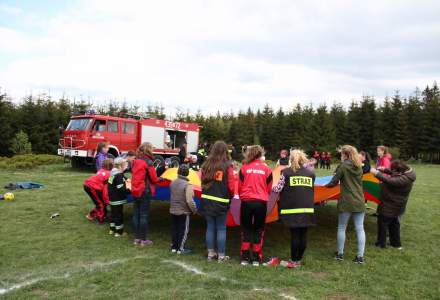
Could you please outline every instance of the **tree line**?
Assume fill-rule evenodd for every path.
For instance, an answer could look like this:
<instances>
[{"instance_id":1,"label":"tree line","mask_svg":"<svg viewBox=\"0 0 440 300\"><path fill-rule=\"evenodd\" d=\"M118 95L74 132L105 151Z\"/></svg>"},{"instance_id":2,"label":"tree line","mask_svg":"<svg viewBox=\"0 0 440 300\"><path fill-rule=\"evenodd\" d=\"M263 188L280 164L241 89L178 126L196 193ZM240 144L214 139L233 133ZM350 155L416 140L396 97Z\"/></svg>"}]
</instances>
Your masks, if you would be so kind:
<instances>
[{"instance_id":1,"label":"tree line","mask_svg":"<svg viewBox=\"0 0 440 300\"><path fill-rule=\"evenodd\" d=\"M292 147L299 147L309 152L316 150L336 152L337 146L345 144L350 144L374 154L376 145L385 145L391 148L394 155L406 159L413 159L432 162L440 162L440 91L436 83L422 90L416 89L410 96L403 96L396 92L379 104L373 96L365 96L359 101L354 101L347 107L336 103L329 107L323 104L315 108L310 105L298 105L291 107L273 108L268 104L261 110L248 109L237 113L219 113L212 115L205 115L200 111L194 114L178 110L172 119L176 121L194 122L202 126L200 140L210 142L221 139L233 144L239 150L243 145L260 144L265 147L268 158L276 158L280 149L288 149ZM61 127L66 126L72 113L91 108L93 104L83 101L73 101L63 97L56 102L48 95L28 96L16 104L6 93L0 96L0 156L9 156L14 154L13 147L19 133L26 133L34 153L56 153ZM94 107L99 113L113 115L127 113L165 119L164 107L159 106L148 106L144 109L134 106L114 102L107 105Z\"/></svg>"}]
</instances>

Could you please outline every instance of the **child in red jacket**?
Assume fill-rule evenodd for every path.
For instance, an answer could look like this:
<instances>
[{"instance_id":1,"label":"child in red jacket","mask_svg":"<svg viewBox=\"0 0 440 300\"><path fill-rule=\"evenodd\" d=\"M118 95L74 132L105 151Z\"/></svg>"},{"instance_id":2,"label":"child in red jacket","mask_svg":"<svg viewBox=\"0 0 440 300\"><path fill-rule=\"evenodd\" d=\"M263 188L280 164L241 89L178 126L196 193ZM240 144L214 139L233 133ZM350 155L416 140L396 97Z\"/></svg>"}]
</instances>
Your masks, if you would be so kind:
<instances>
[{"instance_id":1,"label":"child in red jacket","mask_svg":"<svg viewBox=\"0 0 440 300\"><path fill-rule=\"evenodd\" d=\"M106 211L106 207L108 203L108 198L106 201L106 185L107 181L110 176L110 171L113 166L113 159L105 159L102 164L102 168L94 175L85 180L84 184L84 188L85 192L89 195L93 202L95 206L85 217L90 221L98 220L101 224L104 223L105 218L107 214Z\"/></svg>"},{"instance_id":2,"label":"child in red jacket","mask_svg":"<svg viewBox=\"0 0 440 300\"><path fill-rule=\"evenodd\" d=\"M154 158L153 153L153 145L150 143L143 143L139 148L137 152L137 158L133 161L132 170L131 189L134 200L133 205L133 225L135 238L134 240L134 244L144 246L153 245L152 241L147 239L148 223L149 211L151 198L155 195L155 184L159 183L159 178L157 177L156 170L153 165Z\"/></svg>"},{"instance_id":3,"label":"child in red jacket","mask_svg":"<svg viewBox=\"0 0 440 300\"><path fill-rule=\"evenodd\" d=\"M263 253L262 249L263 245L265 222L267 210L267 203L272 187L272 169L265 164L262 160L264 153L263 147L256 145L254 146L248 146L245 154L245 158L239 173L239 183L238 187L241 204L241 225L242 229L241 256L241 265L247 265L252 261L253 266L258 266L262 263L263 257ZM253 238L252 257L250 254L251 241Z\"/></svg>"}]
</instances>

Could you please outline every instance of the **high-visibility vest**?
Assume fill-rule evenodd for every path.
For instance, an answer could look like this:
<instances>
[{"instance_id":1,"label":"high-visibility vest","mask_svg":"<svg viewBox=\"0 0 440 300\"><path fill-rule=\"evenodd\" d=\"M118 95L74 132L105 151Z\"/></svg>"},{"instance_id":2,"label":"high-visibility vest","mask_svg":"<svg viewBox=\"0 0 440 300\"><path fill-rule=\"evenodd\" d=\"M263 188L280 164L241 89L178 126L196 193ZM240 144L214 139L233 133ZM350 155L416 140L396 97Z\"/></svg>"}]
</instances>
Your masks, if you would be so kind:
<instances>
[{"instance_id":1,"label":"high-visibility vest","mask_svg":"<svg viewBox=\"0 0 440 300\"><path fill-rule=\"evenodd\" d=\"M285 179L284 187L280 195L280 215L299 214L314 214L314 184L315 176L313 172L305 168L301 168L295 172L289 167L283 170L283 174Z\"/></svg>"}]
</instances>

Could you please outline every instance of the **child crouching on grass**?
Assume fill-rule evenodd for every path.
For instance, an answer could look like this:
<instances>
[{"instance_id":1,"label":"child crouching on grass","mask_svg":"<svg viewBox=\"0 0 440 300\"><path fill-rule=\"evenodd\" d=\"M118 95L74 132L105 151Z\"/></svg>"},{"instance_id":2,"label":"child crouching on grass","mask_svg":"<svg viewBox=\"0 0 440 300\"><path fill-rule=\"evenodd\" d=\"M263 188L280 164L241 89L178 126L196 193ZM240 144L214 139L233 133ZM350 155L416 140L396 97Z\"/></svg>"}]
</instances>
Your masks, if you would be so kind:
<instances>
[{"instance_id":1,"label":"child crouching on grass","mask_svg":"<svg viewBox=\"0 0 440 300\"><path fill-rule=\"evenodd\" d=\"M170 200L170 211L172 224L171 241L172 241L171 248L171 253L184 254L188 254L192 250L184 248L186 243L189 231L190 219L190 215L196 213L196 205L193 199L194 195L193 188L187 177L189 174L189 169L188 165L184 164L179 166L178 173L178 178L171 183L170 188L171 195Z\"/></svg>"},{"instance_id":2,"label":"child crouching on grass","mask_svg":"<svg viewBox=\"0 0 440 300\"><path fill-rule=\"evenodd\" d=\"M120 157L119 157L114 160L113 168L111 171L110 177L108 180L108 193L110 202L111 214L110 230L109 233L110 235L114 234L115 237L119 237L123 235L124 231L123 216L123 206L127 201L127 197L130 192L131 186L131 181L124 176L124 172L127 168L128 164L126 160Z\"/></svg>"},{"instance_id":3,"label":"child crouching on grass","mask_svg":"<svg viewBox=\"0 0 440 300\"><path fill-rule=\"evenodd\" d=\"M93 202L95 206L85 217L90 221L98 220L103 225L105 218L107 214L106 209L105 190L107 181L110 176L110 171L113 166L113 159L105 159L102 164L102 168L94 175L85 180L84 184L84 188L85 192L89 195Z\"/></svg>"}]
</instances>

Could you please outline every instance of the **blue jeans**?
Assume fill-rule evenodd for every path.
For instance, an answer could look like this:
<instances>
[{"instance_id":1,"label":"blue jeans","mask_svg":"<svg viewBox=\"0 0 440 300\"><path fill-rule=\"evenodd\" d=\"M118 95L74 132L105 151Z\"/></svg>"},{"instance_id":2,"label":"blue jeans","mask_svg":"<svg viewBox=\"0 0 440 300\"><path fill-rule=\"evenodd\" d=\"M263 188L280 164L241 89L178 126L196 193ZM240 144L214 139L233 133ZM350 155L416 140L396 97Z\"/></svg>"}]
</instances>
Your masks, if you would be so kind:
<instances>
[{"instance_id":1,"label":"blue jeans","mask_svg":"<svg viewBox=\"0 0 440 300\"><path fill-rule=\"evenodd\" d=\"M146 237L148 229L148 222L150 205L151 197L145 193L140 197L134 197L133 206L133 228L135 239L146 240Z\"/></svg>"},{"instance_id":2,"label":"blue jeans","mask_svg":"<svg viewBox=\"0 0 440 300\"><path fill-rule=\"evenodd\" d=\"M346 230L350 217L353 216L353 219L356 233L357 241L357 247L358 249L357 256L363 257L365 248L366 237L363 224L364 220L365 212L341 212L338 216L338 221L337 244L337 249L339 254L344 254L344 247L346 234Z\"/></svg>"},{"instance_id":3,"label":"blue jeans","mask_svg":"<svg viewBox=\"0 0 440 300\"><path fill-rule=\"evenodd\" d=\"M219 256L225 256L226 236L226 220L227 214L217 216L205 216L207 222L206 239L207 248L209 252L215 252L216 247L215 246L217 242L217 251Z\"/></svg>"}]
</instances>

